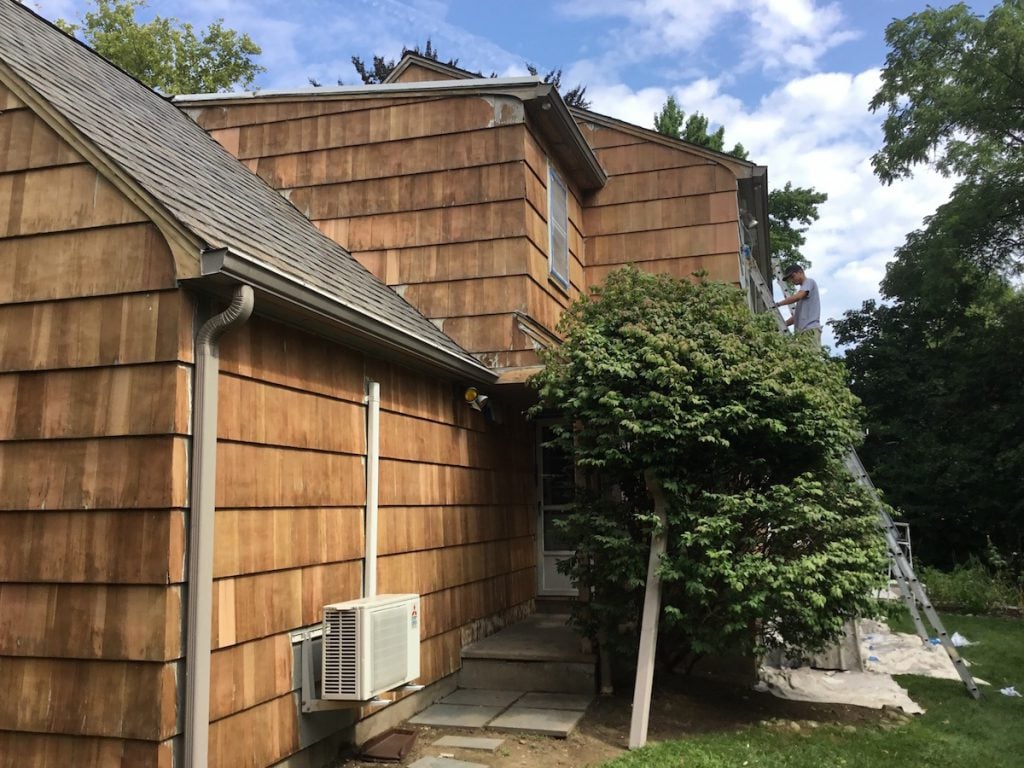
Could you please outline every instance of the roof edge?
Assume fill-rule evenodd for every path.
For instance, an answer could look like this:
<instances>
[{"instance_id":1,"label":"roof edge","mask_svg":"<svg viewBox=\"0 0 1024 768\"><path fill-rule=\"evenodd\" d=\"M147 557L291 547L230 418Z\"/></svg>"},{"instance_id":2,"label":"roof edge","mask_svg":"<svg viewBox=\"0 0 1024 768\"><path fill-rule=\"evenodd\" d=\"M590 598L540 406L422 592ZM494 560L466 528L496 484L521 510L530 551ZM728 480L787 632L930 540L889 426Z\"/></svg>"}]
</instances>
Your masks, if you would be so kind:
<instances>
[{"instance_id":1,"label":"roof edge","mask_svg":"<svg viewBox=\"0 0 1024 768\"><path fill-rule=\"evenodd\" d=\"M498 374L474 359L468 351L464 357L451 354L427 340L406 332L338 301L319 290L233 249L223 248L205 251L202 256L202 276L186 282L198 285L214 284L219 277L250 285L264 294L299 309L304 313L314 314L375 347L384 347L394 355L416 361L427 367L490 384L497 380Z\"/></svg>"},{"instance_id":2,"label":"roof edge","mask_svg":"<svg viewBox=\"0 0 1024 768\"><path fill-rule=\"evenodd\" d=\"M438 61L410 51L405 53L392 71L382 82L386 84L395 82L408 68L414 64L441 74L449 76L453 79L463 79L480 78L480 74Z\"/></svg>"},{"instance_id":3,"label":"roof edge","mask_svg":"<svg viewBox=\"0 0 1024 768\"><path fill-rule=\"evenodd\" d=\"M25 82L0 58L0 81L40 119L116 189L147 216L166 239L173 257L176 279L197 275L199 267L199 256L206 243L155 200L151 194L115 161L95 145L57 108Z\"/></svg>"},{"instance_id":4,"label":"roof edge","mask_svg":"<svg viewBox=\"0 0 1024 768\"><path fill-rule=\"evenodd\" d=\"M537 87L535 99L524 101L528 113L541 130L556 147L561 146L575 163L575 169L578 175L577 179L585 192L602 188L607 182L608 177L596 154L584 136L570 109L552 84L544 83ZM570 139L569 143L557 141L558 134L562 130Z\"/></svg>"},{"instance_id":5,"label":"roof edge","mask_svg":"<svg viewBox=\"0 0 1024 768\"><path fill-rule=\"evenodd\" d=\"M379 96L384 94L401 95L423 95L438 91L455 90L473 91L477 90L496 91L511 89L531 88L544 82L538 77L532 76L499 78L483 78L405 83L387 83L370 85L310 87L305 88L176 95L170 99L174 104L186 106L225 102L321 97L325 100L342 97Z\"/></svg>"},{"instance_id":6,"label":"roof edge","mask_svg":"<svg viewBox=\"0 0 1024 768\"><path fill-rule=\"evenodd\" d=\"M701 145L663 135L655 130L646 128L599 113L575 107L568 107L569 111L574 118L622 131L647 140L677 149L683 149L729 167L735 171L743 168L743 176L757 175L756 170L759 166L753 161L741 159L730 154L713 150Z\"/></svg>"}]
</instances>

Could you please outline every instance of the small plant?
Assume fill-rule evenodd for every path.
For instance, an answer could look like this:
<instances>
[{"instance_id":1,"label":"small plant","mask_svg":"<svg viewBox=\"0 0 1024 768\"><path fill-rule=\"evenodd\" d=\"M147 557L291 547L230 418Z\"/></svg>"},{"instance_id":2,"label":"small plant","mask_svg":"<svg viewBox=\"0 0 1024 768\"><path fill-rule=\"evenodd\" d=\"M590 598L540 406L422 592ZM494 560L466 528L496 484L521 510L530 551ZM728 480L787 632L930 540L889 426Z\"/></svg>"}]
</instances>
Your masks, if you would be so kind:
<instances>
[{"instance_id":1,"label":"small plant","mask_svg":"<svg viewBox=\"0 0 1024 768\"><path fill-rule=\"evenodd\" d=\"M926 587L933 603L943 609L962 611L974 614L992 614L1003 613L1009 608L1020 607L1021 598L1020 589L1003 570L993 571L973 555L966 563L958 565L948 572L926 566L920 569L919 577Z\"/></svg>"}]
</instances>

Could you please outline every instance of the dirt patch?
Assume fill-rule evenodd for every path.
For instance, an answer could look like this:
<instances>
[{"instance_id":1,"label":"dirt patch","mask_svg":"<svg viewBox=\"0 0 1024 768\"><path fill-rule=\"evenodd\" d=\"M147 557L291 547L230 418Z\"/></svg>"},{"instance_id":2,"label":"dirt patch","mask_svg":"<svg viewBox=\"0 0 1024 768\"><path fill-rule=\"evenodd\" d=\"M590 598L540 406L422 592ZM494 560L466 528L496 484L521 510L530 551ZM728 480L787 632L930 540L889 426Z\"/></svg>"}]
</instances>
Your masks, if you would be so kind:
<instances>
[{"instance_id":1,"label":"dirt patch","mask_svg":"<svg viewBox=\"0 0 1024 768\"><path fill-rule=\"evenodd\" d=\"M596 767L627 750L631 715L631 691L622 691L616 696L596 698L575 732L565 739L502 733L484 729L471 730L419 727L416 745L403 764L407 765L422 757L444 755L497 768L524 768L536 766L561 766L565 768ZM784 700L740 686L703 679L681 679L656 689L652 705L648 736L650 742L680 739L690 734L743 729L767 720L789 724L805 722L831 723L855 727L877 724L884 719L883 711L836 704L816 704ZM504 739L502 747L495 753L432 747L433 742L448 734L468 735ZM370 763L348 758L337 763L338 768L379 768L382 763Z\"/></svg>"}]
</instances>

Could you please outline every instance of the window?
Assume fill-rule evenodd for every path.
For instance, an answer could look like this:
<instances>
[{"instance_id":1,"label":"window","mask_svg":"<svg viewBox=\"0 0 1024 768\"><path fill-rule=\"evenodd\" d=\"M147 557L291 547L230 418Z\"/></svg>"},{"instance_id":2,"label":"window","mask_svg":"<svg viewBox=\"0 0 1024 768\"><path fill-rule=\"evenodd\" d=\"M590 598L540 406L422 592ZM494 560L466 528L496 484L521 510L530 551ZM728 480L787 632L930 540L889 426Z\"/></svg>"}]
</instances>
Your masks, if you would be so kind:
<instances>
[{"instance_id":1,"label":"window","mask_svg":"<svg viewBox=\"0 0 1024 768\"><path fill-rule=\"evenodd\" d=\"M565 288L569 287L568 223L567 210L567 188L553 167L549 163L548 196L549 252L549 273Z\"/></svg>"},{"instance_id":2,"label":"window","mask_svg":"<svg viewBox=\"0 0 1024 768\"><path fill-rule=\"evenodd\" d=\"M555 435L550 420L538 425L537 469L538 473L538 508L539 516L537 532L539 593L551 595L575 595L576 591L570 577L558 571L558 564L572 555L576 545L558 522L569 516L576 492L575 466L572 456L549 444Z\"/></svg>"}]
</instances>

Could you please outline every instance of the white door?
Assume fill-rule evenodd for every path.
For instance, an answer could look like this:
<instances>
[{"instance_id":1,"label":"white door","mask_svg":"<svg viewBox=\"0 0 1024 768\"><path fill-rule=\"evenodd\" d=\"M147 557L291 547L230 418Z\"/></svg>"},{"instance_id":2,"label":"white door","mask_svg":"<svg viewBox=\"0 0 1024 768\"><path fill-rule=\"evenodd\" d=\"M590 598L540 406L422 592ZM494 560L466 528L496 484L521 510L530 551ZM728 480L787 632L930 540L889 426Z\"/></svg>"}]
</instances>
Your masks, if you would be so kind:
<instances>
[{"instance_id":1,"label":"white door","mask_svg":"<svg viewBox=\"0 0 1024 768\"><path fill-rule=\"evenodd\" d=\"M573 554L573 548L566 535L555 522L564 518L573 500L575 488L575 474L571 456L551 446L545 444L553 438L551 423L539 423L537 431L538 507L537 539L538 543L538 595L576 596L577 592L567 575L558 572L557 563Z\"/></svg>"}]
</instances>

